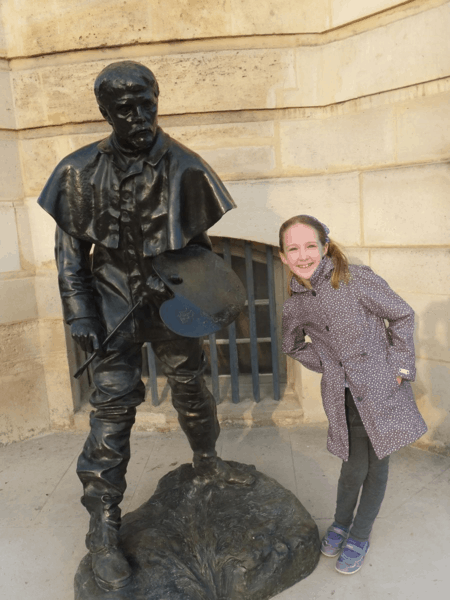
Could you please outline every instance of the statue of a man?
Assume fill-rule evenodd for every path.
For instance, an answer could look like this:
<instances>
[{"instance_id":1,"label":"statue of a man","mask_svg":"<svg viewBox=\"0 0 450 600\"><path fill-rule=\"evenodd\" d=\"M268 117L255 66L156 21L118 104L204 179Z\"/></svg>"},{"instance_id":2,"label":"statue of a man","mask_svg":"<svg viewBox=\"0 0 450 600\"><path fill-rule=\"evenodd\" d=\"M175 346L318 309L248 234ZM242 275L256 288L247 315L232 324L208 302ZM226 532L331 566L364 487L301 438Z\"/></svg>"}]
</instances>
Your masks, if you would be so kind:
<instances>
[{"instance_id":1,"label":"statue of a man","mask_svg":"<svg viewBox=\"0 0 450 600\"><path fill-rule=\"evenodd\" d=\"M95 93L101 113L114 130L108 138L81 148L64 159L54 170L39 199L39 203L56 221L56 259L64 316L73 337L85 351L100 350L92 364L94 391L91 398L90 432L78 461L77 472L85 490L81 501L91 515L86 544L92 556L92 567L97 583L105 590L115 590L127 585L131 577L131 569L119 545L120 505L126 486L125 476L130 455L130 432L135 420L136 407L144 401L145 389L141 377L141 350L143 342L151 342L153 350L162 363L172 392L172 401L194 454L193 464L198 476L220 479L224 482L249 485L252 477L232 467L217 457L215 446L219 433L215 401L204 382L205 360L200 339L179 337L166 327L159 316L159 306L171 295L152 268L152 257L193 243L212 248L205 231L235 206L225 187L209 166L197 155L169 137L157 126L158 85L153 73L142 64L128 61L108 65L98 76L95 83ZM106 346L102 346L105 335L138 300L143 301Z\"/></svg>"}]
</instances>

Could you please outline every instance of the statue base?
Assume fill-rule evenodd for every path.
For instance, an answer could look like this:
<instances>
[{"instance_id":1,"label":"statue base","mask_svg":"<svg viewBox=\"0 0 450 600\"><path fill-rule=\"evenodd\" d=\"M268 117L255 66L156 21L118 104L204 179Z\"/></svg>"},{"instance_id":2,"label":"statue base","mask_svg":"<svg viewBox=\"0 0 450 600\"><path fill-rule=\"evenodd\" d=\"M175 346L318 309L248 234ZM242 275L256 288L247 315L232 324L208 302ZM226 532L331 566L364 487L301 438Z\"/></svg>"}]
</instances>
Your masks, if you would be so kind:
<instances>
[{"instance_id":1,"label":"statue base","mask_svg":"<svg viewBox=\"0 0 450 600\"><path fill-rule=\"evenodd\" d=\"M105 592L96 585L92 572L90 554L86 555L81 562L75 578L75 600L267 600L308 576L317 565L320 553L320 540L315 522L296 497L276 482L248 465L230 462L234 466L255 475L255 483L250 486L239 486L199 480L190 464L185 464L170 472L160 480L155 494L138 509L124 516L120 533L122 547L133 569L133 581L126 587L114 592Z\"/></svg>"}]
</instances>

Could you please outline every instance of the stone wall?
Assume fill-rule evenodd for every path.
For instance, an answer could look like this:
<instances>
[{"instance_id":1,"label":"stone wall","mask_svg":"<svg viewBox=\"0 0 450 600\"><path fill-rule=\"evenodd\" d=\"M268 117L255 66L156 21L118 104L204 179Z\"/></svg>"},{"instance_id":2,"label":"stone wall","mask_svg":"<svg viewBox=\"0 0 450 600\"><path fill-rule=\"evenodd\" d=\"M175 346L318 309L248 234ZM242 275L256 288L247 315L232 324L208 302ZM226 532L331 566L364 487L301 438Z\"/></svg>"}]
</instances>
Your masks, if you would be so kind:
<instances>
[{"instance_id":1,"label":"stone wall","mask_svg":"<svg viewBox=\"0 0 450 600\"><path fill-rule=\"evenodd\" d=\"M53 262L53 222L36 204L36 198L57 161L74 149L107 135L110 128L100 117L92 91L93 80L101 68L114 60L135 59L147 64L160 80L160 124L175 138L201 154L225 180L240 209L228 213L210 233L276 244L280 222L298 212L313 214L330 226L333 237L347 248L352 261L368 264L414 307L417 315L416 344L419 372L414 386L417 400L431 431L421 441L437 450L450 445L449 351L450 263L449 258L450 120L450 2L442 0L397 1L391 0L249 0L85 1L41 0L38 13L35 0L4 0L1 6L0 49L0 88L3 101L0 108L0 243L1 346L0 383L2 388L0 442L19 439L49 428L71 428L76 389L71 390L66 345ZM319 394L318 376L296 364L289 370L307 421L325 421Z\"/></svg>"}]
</instances>

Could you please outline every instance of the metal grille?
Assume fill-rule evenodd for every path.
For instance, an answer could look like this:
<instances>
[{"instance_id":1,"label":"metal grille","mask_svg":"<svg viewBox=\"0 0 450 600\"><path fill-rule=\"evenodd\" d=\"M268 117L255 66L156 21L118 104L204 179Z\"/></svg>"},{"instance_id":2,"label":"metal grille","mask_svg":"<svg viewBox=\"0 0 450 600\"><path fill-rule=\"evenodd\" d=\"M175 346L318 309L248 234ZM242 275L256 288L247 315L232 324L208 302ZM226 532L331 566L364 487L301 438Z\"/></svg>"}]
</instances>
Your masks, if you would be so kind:
<instances>
[{"instance_id":1,"label":"metal grille","mask_svg":"<svg viewBox=\"0 0 450 600\"><path fill-rule=\"evenodd\" d=\"M241 279L247 291L246 310L227 328L204 339L205 350L209 357L210 366L207 374L210 375L212 391L217 403L230 395L226 388L230 388L232 403L239 403L241 395L240 389L243 379L251 375L252 397L258 403L261 398L261 388L260 381L262 376L267 387L267 381L271 380L271 397L276 400L281 399L280 385L285 379L285 363L280 361L278 343L279 327L276 300L283 288L281 263L272 246L224 238L212 238L213 250L231 265ZM165 400L168 390L158 385L158 379L162 374L150 344L146 344L148 375L147 389L153 405L157 406Z\"/></svg>"}]
</instances>

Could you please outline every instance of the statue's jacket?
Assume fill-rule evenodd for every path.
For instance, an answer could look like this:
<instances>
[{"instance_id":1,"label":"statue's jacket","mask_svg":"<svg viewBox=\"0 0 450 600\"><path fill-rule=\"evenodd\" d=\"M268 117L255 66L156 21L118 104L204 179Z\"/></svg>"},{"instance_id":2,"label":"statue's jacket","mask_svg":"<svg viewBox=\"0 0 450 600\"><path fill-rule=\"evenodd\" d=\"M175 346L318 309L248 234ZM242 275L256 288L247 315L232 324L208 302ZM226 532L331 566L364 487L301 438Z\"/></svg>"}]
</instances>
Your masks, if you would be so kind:
<instances>
[{"instance_id":1,"label":"statue's jacket","mask_svg":"<svg viewBox=\"0 0 450 600\"><path fill-rule=\"evenodd\" d=\"M209 246L209 240L205 232L235 205L224 185L211 168L199 156L171 138L158 127L153 146L139 157L129 157L118 149L114 134L103 140L84 147L64 158L55 169L37 201L57 222L55 250L59 284L65 321L69 323L76 319L86 317L99 318L109 331L138 299L145 297L145 302L121 328L121 334L142 341L171 336L159 318L159 308L165 294L150 294L145 282L153 274L152 258L165 251L179 249L193 243Z\"/></svg>"},{"instance_id":2,"label":"statue's jacket","mask_svg":"<svg viewBox=\"0 0 450 600\"><path fill-rule=\"evenodd\" d=\"M414 310L366 265L350 265L350 280L348 284L341 283L337 290L330 284L335 263L325 255L311 278L312 289L308 289L293 278L291 282L292 296L284 303L282 323L283 351L309 369L322 374L321 390L324 409L329 421L327 445L329 451L344 460L349 460L349 441L345 407L345 383L349 387L362 421L378 458L383 458L398 449L415 441L428 430L415 402L410 382L415 380L414 321ZM404 379L399 386L396 376L400 376ZM385 320L389 321L389 328L385 327ZM306 343L305 336L312 341Z\"/></svg>"}]
</instances>

